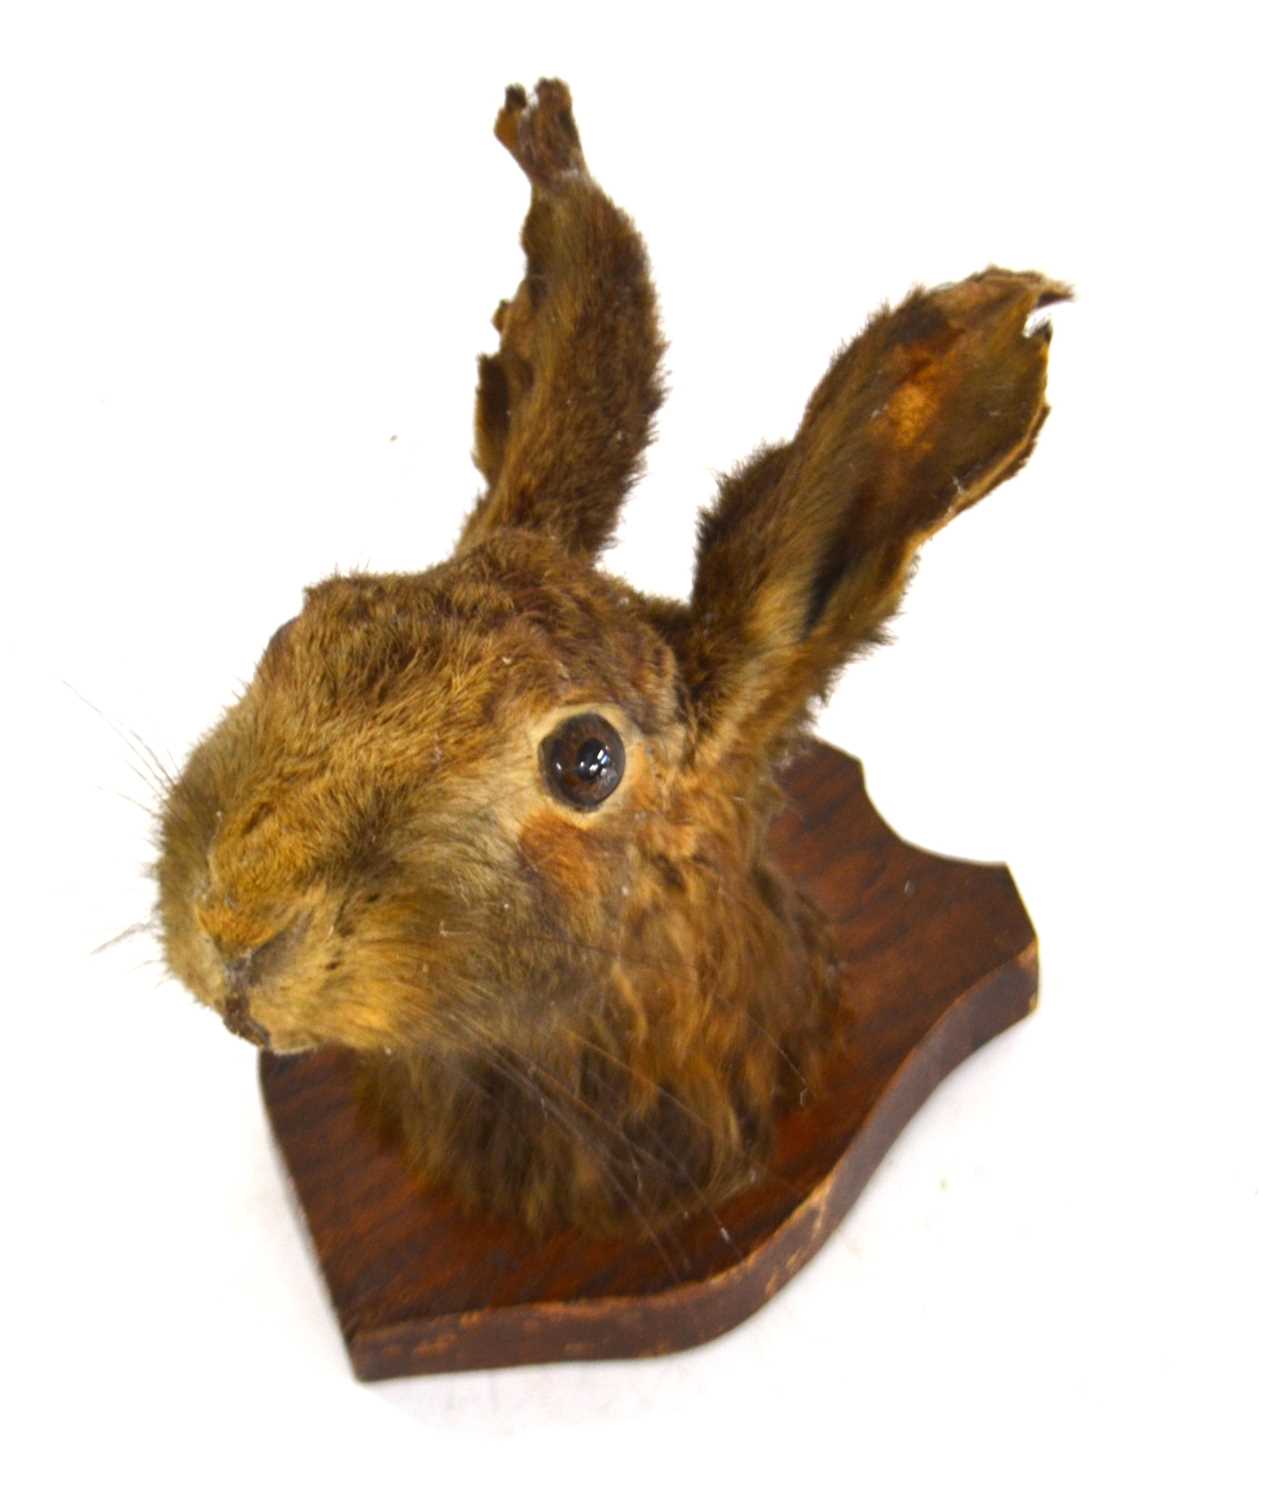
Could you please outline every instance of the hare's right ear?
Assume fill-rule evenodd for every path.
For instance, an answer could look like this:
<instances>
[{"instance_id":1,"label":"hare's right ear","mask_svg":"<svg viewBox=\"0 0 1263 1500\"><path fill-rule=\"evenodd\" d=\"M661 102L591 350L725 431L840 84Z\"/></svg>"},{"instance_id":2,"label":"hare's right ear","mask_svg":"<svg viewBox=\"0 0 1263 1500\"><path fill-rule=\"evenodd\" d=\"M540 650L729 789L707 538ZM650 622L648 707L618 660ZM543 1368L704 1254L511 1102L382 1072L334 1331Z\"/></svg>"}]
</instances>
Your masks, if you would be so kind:
<instances>
[{"instance_id":1,"label":"hare's right ear","mask_svg":"<svg viewBox=\"0 0 1263 1500\"><path fill-rule=\"evenodd\" d=\"M608 199L588 174L565 83L541 79L532 100L518 86L508 89L495 132L532 182L531 205L521 234L527 273L512 300L501 303L493 321L500 334L500 351L481 360L475 423L475 459L488 484L465 526L458 548L467 550L503 530L518 528L548 535L574 556L591 561L610 540L625 493L638 475L662 392L658 368L663 349L647 256L632 222Z\"/></svg>"},{"instance_id":2,"label":"hare's right ear","mask_svg":"<svg viewBox=\"0 0 1263 1500\"><path fill-rule=\"evenodd\" d=\"M955 285L914 294L894 311L884 311L840 354L813 395L794 441L761 452L727 481L701 523L690 621L679 648L697 712L700 757L734 753L764 758L798 728L812 698L823 694L844 662L874 640L899 601L917 548L929 535L1015 472L1029 455L1046 412L1044 392L1049 326L1026 327L1033 311L1070 296L1069 289L1038 275L991 269Z\"/></svg>"}]
</instances>

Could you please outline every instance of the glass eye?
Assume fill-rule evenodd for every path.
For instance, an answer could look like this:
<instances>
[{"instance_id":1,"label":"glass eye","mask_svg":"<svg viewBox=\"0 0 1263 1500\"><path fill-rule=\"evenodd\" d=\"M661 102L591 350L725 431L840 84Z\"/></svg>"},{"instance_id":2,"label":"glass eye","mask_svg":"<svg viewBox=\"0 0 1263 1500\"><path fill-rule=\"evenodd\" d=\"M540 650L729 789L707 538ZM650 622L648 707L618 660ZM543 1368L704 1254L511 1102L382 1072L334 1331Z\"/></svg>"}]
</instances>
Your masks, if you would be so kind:
<instances>
[{"instance_id":1,"label":"glass eye","mask_svg":"<svg viewBox=\"0 0 1263 1500\"><path fill-rule=\"evenodd\" d=\"M602 802L618 787L625 767L625 750L619 734L607 720L597 714L582 714L564 721L541 743L540 756L543 773L553 792L572 806L590 811Z\"/></svg>"}]
</instances>

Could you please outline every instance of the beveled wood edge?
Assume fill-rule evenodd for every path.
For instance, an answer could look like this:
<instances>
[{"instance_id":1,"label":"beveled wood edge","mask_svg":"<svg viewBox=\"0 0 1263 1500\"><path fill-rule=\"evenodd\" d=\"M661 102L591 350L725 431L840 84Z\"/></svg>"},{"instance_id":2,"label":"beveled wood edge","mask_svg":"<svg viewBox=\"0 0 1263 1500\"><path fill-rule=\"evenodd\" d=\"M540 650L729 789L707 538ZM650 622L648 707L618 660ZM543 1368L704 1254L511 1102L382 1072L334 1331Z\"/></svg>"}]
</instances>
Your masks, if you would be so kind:
<instances>
[{"instance_id":1,"label":"beveled wood edge","mask_svg":"<svg viewBox=\"0 0 1263 1500\"><path fill-rule=\"evenodd\" d=\"M708 1278L642 1297L625 1296L532 1304L410 1320L373 1329L342 1329L355 1376L364 1381L572 1360L648 1357L692 1348L726 1333L754 1314L812 1258L847 1213L906 1124L948 1074L980 1048L1033 1011L1038 997L1038 941L1032 929L1028 944L965 990L903 1059L831 1171L764 1242L741 1261ZM1003 869L1020 903L1011 874Z\"/></svg>"},{"instance_id":2,"label":"beveled wood edge","mask_svg":"<svg viewBox=\"0 0 1263 1500\"><path fill-rule=\"evenodd\" d=\"M1009 866L1004 860L974 859L941 850L905 837L883 814L870 794L866 763L857 756L815 736L806 738L803 750L788 764L787 771L792 772L796 766L809 760L814 753L822 749L841 757L849 763L854 771L866 816L896 845L938 863L958 868L992 872L1005 878L1024 913L1026 909ZM1035 936L1027 914L1027 925Z\"/></svg>"}]
</instances>

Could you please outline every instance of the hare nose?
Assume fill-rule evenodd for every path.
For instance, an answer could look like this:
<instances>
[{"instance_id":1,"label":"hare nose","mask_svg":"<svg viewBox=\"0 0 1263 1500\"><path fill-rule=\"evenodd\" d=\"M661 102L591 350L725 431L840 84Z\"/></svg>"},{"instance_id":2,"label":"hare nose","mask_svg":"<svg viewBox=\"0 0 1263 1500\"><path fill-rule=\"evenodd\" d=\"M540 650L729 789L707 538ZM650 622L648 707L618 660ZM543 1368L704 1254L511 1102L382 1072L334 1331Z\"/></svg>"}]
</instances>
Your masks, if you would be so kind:
<instances>
[{"instance_id":1,"label":"hare nose","mask_svg":"<svg viewBox=\"0 0 1263 1500\"><path fill-rule=\"evenodd\" d=\"M224 1005L223 1020L229 1031L264 1049L271 1041L267 1028L250 1012L249 992L264 976L282 962L308 925L308 918L291 924L262 943L250 949L228 949L222 939L214 939L221 955L227 991Z\"/></svg>"},{"instance_id":2,"label":"hare nose","mask_svg":"<svg viewBox=\"0 0 1263 1500\"><path fill-rule=\"evenodd\" d=\"M222 958L224 974L229 990L236 994L243 994L276 969L292 949L309 924L308 918L290 924L261 943L249 948L230 946L220 938L213 938Z\"/></svg>"},{"instance_id":3,"label":"hare nose","mask_svg":"<svg viewBox=\"0 0 1263 1500\"><path fill-rule=\"evenodd\" d=\"M224 960L223 969L229 988L234 991L244 990L250 987L257 977L256 958L261 949L251 951L236 957Z\"/></svg>"}]
</instances>

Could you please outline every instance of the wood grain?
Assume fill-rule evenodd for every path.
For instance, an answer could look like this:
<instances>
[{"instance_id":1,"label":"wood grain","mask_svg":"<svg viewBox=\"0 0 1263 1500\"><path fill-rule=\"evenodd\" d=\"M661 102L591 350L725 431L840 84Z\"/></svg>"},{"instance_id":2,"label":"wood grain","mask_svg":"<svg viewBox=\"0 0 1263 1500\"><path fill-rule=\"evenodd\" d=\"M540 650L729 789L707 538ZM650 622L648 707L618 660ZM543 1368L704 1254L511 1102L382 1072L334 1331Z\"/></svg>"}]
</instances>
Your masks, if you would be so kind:
<instances>
[{"instance_id":1,"label":"wood grain","mask_svg":"<svg viewBox=\"0 0 1263 1500\"><path fill-rule=\"evenodd\" d=\"M703 1212L651 1240L595 1240L570 1231L537 1241L507 1223L471 1218L442 1192L421 1191L396 1154L365 1127L354 1103L350 1057L330 1052L260 1060L264 1099L357 1375L363 1379L563 1360L636 1356L679 1350L713 1338L752 1314L804 1265L838 1224L905 1123L950 1069L1033 1008L1037 983L1036 937L1007 869L946 860L904 844L887 828L867 801L857 761L816 743L784 777L790 804L772 833L778 859L834 921L854 1030L847 1057L817 1096L783 1120L770 1172L713 1214Z\"/></svg>"}]
</instances>

